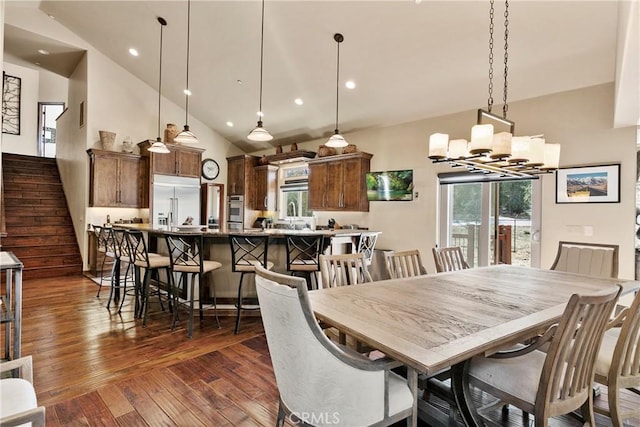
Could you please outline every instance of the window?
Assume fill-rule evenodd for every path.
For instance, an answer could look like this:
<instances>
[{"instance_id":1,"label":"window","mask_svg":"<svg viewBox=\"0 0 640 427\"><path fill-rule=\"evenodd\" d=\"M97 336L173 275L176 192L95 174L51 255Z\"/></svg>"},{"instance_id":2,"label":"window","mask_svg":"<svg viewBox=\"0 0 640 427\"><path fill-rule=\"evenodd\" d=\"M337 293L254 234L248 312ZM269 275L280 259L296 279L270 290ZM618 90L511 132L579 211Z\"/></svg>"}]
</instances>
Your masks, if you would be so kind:
<instances>
[{"instance_id":1,"label":"window","mask_svg":"<svg viewBox=\"0 0 640 427\"><path fill-rule=\"evenodd\" d=\"M281 219L292 218L312 217L312 212L308 207L308 166L305 164L285 168L281 168L280 175L279 197L280 207L279 215Z\"/></svg>"}]
</instances>

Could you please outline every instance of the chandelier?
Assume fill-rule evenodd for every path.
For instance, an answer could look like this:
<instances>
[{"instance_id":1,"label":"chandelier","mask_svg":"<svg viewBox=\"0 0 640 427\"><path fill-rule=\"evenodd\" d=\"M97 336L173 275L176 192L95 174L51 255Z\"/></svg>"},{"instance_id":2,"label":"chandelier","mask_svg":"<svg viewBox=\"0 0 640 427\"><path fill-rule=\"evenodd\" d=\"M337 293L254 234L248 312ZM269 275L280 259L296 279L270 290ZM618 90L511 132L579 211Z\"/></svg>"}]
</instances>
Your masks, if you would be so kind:
<instances>
[{"instance_id":1,"label":"chandelier","mask_svg":"<svg viewBox=\"0 0 640 427\"><path fill-rule=\"evenodd\" d=\"M463 139L449 139L449 134L437 133L431 135L429 141L429 157L433 163L448 162L452 167L464 167L470 172L474 172L516 178L529 178L538 174L551 172L559 167L560 144L547 143L543 135L529 136L514 136L515 123L507 118L508 68L509 2L505 0L504 25L504 63L503 112L502 117L492 114L493 98L493 58L494 0L490 0L489 51L489 93L487 110L478 109L476 125L472 127L470 141Z\"/></svg>"}]
</instances>

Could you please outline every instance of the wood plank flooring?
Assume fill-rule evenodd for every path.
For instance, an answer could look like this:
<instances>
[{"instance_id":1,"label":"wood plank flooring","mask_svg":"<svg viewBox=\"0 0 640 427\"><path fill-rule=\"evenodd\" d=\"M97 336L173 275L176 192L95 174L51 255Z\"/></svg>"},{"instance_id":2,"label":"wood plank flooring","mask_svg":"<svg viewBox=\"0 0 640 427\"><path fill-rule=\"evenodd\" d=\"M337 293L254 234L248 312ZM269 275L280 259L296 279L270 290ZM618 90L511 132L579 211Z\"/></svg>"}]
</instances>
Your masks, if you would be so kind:
<instances>
[{"instance_id":1,"label":"wood plank flooring","mask_svg":"<svg viewBox=\"0 0 640 427\"><path fill-rule=\"evenodd\" d=\"M152 303L147 327L142 329L141 320L133 319L133 306L129 297L120 315L112 305L111 311L105 308L109 292L105 286L96 299L97 285L82 275L56 278L26 280L24 284L22 354L32 354L34 362L34 380L40 404L47 407L47 426L273 426L276 418L278 395L260 317L243 317L239 335L233 335L234 317L221 317L222 328L218 329L212 312L206 313L203 323L195 322L193 340L186 337L186 312L182 309L180 323L173 332L170 327L171 321L167 306L163 312L157 302ZM513 411L501 424L511 427L526 425L517 411ZM567 427L580 425L567 417L554 420L552 426ZM609 419L598 417L598 426L610 426ZM638 400L630 400L629 405L640 404Z\"/></svg>"}]
</instances>

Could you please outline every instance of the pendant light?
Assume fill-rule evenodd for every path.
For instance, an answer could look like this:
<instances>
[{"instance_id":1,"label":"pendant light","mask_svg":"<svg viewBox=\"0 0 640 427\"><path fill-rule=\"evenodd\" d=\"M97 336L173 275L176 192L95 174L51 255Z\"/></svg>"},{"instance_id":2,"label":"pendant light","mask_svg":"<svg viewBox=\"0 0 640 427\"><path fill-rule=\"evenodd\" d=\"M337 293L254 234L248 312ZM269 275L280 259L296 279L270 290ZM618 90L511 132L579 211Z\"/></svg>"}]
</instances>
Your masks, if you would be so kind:
<instances>
[{"instance_id":1,"label":"pendant light","mask_svg":"<svg viewBox=\"0 0 640 427\"><path fill-rule=\"evenodd\" d=\"M161 17L156 18L160 24L160 43L159 66L159 74L158 97L158 135L155 142L148 149L149 152L164 154L170 153L169 149L166 146L162 141L161 136L161 116L161 99L162 77L162 69L163 35L163 28L167 25L167 21Z\"/></svg>"},{"instance_id":2,"label":"pendant light","mask_svg":"<svg viewBox=\"0 0 640 427\"><path fill-rule=\"evenodd\" d=\"M339 78L340 64L339 60L340 56L340 44L344 39L343 35L339 33L335 33L333 37L337 44L337 48L336 87L336 112L335 129L334 133L330 138L325 144L326 146L331 147L346 147L348 144L344 137L339 133L338 124L339 102Z\"/></svg>"},{"instance_id":3,"label":"pendant light","mask_svg":"<svg viewBox=\"0 0 640 427\"><path fill-rule=\"evenodd\" d=\"M260 66L260 83L259 106L257 126L248 134L247 138L252 141L269 141L273 139L273 136L263 127L262 116L263 116L262 109L262 96L263 78L263 74L264 30L264 0L262 0L261 30Z\"/></svg>"},{"instance_id":4,"label":"pendant light","mask_svg":"<svg viewBox=\"0 0 640 427\"><path fill-rule=\"evenodd\" d=\"M191 0L188 0L187 27L187 46L186 51L187 55L186 62L186 88L184 92L185 94L185 123L183 131L178 134L174 139L175 143L188 144L198 143L198 140L194 134L189 130L188 119L189 96L191 95L189 88L189 80L190 36L190 20Z\"/></svg>"}]
</instances>

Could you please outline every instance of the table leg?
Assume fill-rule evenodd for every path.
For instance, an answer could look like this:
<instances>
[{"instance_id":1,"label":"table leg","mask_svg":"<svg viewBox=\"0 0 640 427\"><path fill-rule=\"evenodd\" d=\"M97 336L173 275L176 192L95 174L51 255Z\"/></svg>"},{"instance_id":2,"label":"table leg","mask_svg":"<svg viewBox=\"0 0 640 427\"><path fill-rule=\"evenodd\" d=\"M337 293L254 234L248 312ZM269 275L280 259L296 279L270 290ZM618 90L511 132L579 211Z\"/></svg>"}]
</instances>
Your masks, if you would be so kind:
<instances>
[{"instance_id":1,"label":"table leg","mask_svg":"<svg viewBox=\"0 0 640 427\"><path fill-rule=\"evenodd\" d=\"M451 371L452 375L451 382L452 391L457 405L464 422L467 427L477 427L485 425L479 418L473 408L467 377L468 364L468 360L452 366Z\"/></svg>"},{"instance_id":2,"label":"table leg","mask_svg":"<svg viewBox=\"0 0 640 427\"><path fill-rule=\"evenodd\" d=\"M407 425L413 427L417 427L418 413L418 372L414 369L410 367L407 367L407 382L409 386L414 400L413 405L412 413L411 417L407 419Z\"/></svg>"},{"instance_id":3,"label":"table leg","mask_svg":"<svg viewBox=\"0 0 640 427\"><path fill-rule=\"evenodd\" d=\"M15 320L14 325L14 359L17 359L21 357L21 334L22 312L22 268L17 268L15 271L15 311L14 316ZM7 273L7 278L11 275L12 271L10 269ZM10 283L9 279L7 279L7 285L11 284Z\"/></svg>"}]
</instances>

